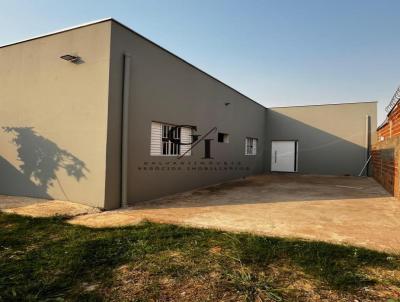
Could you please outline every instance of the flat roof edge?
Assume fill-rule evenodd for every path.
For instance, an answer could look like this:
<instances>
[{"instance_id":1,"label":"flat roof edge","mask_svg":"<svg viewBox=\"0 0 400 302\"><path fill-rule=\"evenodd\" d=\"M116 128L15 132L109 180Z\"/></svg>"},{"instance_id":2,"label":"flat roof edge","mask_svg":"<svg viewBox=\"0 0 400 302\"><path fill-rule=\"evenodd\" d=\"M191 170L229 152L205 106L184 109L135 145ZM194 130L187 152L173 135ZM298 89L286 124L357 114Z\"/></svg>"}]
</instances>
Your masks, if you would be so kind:
<instances>
[{"instance_id":1,"label":"flat roof edge","mask_svg":"<svg viewBox=\"0 0 400 302\"><path fill-rule=\"evenodd\" d=\"M267 108L258 102L252 99L239 91L206 72L199 68L182 58L163 47L154 42L148 38L135 31L129 27L117 20L111 17L101 19L85 23L70 27L65 28L55 31L25 39L3 45L0 45L0 49L22 43L42 38L54 35L76 29L96 24L108 21L114 22L119 25L149 42L159 48L175 57L181 61L185 63L211 78L242 96L260 106L265 109Z\"/></svg>"},{"instance_id":2,"label":"flat roof edge","mask_svg":"<svg viewBox=\"0 0 400 302\"><path fill-rule=\"evenodd\" d=\"M135 34L152 44L178 59L183 62L192 67L228 88L265 109L291 108L298 107L326 106L333 105L340 105L370 103L377 103L377 101L346 102L342 103L315 104L305 105L283 106L271 107L267 107L256 101L252 99L236 89L225 83L196 66L182 58L137 32L132 29L119 21L111 17L101 19L81 24L74 26L65 28L55 31L40 35L35 36L3 45L0 45L0 49L3 48L34 40L54 35L65 32L84 27L108 21L114 22L122 27Z\"/></svg>"},{"instance_id":3,"label":"flat roof edge","mask_svg":"<svg viewBox=\"0 0 400 302\"><path fill-rule=\"evenodd\" d=\"M350 102L336 103L318 104L303 105L285 106L269 107L266 109L273 109L284 108L303 107L323 106L342 105L352 105L368 103L379 103L376 101L361 101L359 102Z\"/></svg>"},{"instance_id":4,"label":"flat roof edge","mask_svg":"<svg viewBox=\"0 0 400 302\"><path fill-rule=\"evenodd\" d=\"M111 21L114 20L110 17L102 19L101 19L77 25L76 26L68 27L58 30L44 34L31 37L26 39L20 40L6 44L2 45L0 45L0 48L4 48L7 47L26 42L46 37L54 35L72 30L92 25L100 23L107 21Z\"/></svg>"},{"instance_id":5,"label":"flat roof edge","mask_svg":"<svg viewBox=\"0 0 400 302\"><path fill-rule=\"evenodd\" d=\"M268 107L266 107L260 103L252 99L236 89L225 83L196 66L184 59L173 53L167 49L163 47L146 37L139 33L122 23L117 20L111 18L112 21L131 32L137 35L152 44L173 56L183 62L199 71L204 74L223 85L249 100L262 107L265 109Z\"/></svg>"}]
</instances>

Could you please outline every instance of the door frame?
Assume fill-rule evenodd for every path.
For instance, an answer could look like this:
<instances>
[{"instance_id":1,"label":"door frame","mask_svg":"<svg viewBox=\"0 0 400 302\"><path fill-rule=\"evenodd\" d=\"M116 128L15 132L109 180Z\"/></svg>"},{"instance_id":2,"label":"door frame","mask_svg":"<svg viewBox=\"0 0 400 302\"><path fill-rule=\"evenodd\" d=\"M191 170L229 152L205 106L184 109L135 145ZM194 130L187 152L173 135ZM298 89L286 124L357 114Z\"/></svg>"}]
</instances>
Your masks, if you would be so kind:
<instances>
[{"instance_id":1,"label":"door frame","mask_svg":"<svg viewBox=\"0 0 400 302\"><path fill-rule=\"evenodd\" d=\"M297 139L274 139L270 141L270 146L269 151L270 149L270 154L269 158L270 162L269 169L271 173L298 173L298 152L299 140ZM272 171L272 143L275 142L293 142L295 143L294 166L294 171L287 172L283 171Z\"/></svg>"}]
</instances>

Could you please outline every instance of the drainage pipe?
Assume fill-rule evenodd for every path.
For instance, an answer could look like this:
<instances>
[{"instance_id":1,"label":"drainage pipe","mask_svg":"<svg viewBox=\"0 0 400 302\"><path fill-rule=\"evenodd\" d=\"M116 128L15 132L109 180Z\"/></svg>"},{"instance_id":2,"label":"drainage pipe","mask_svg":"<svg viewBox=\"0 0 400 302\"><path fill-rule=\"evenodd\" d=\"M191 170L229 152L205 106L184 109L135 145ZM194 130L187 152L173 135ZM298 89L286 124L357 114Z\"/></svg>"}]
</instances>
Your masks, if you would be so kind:
<instances>
[{"instance_id":1,"label":"drainage pipe","mask_svg":"<svg viewBox=\"0 0 400 302\"><path fill-rule=\"evenodd\" d=\"M130 81L130 65L131 57L127 52L124 56L123 82L123 89L122 112L122 139L121 162L121 207L128 207L127 194L127 188L128 166L128 141L129 111L128 113L129 107Z\"/></svg>"},{"instance_id":2,"label":"drainage pipe","mask_svg":"<svg viewBox=\"0 0 400 302\"><path fill-rule=\"evenodd\" d=\"M365 145L366 149L366 153L365 157L366 161L368 159L370 150L369 151L370 145L370 130L371 132L370 125L370 116L368 115L366 115L366 130L365 128L366 134Z\"/></svg>"},{"instance_id":3,"label":"drainage pipe","mask_svg":"<svg viewBox=\"0 0 400 302\"><path fill-rule=\"evenodd\" d=\"M370 159L370 147L371 141L370 137L371 133L371 129L370 116L368 115L366 115L365 134L365 165L363 168L363 169L360 174L364 171L365 168L366 174L364 175L368 176L368 166Z\"/></svg>"}]
</instances>

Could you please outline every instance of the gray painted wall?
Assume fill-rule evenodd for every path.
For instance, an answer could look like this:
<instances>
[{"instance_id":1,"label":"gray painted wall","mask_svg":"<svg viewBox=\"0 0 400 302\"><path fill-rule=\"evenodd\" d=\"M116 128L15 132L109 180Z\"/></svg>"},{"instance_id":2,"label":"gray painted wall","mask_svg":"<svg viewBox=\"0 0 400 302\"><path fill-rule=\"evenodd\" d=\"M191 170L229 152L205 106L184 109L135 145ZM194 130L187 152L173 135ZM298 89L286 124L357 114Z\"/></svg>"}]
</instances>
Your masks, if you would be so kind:
<instances>
[{"instance_id":1,"label":"gray painted wall","mask_svg":"<svg viewBox=\"0 0 400 302\"><path fill-rule=\"evenodd\" d=\"M98 207L105 207L105 197L106 146L107 126L110 40L111 22L102 22L0 48L0 194L17 195L74 201ZM66 54L76 54L82 57L84 63L76 65L59 58Z\"/></svg>"},{"instance_id":2,"label":"gray painted wall","mask_svg":"<svg viewBox=\"0 0 400 302\"><path fill-rule=\"evenodd\" d=\"M272 108L268 109L266 115L267 138L266 153L267 158L265 170L270 171L271 161L271 140L298 140L298 172L307 174L358 175L364 164L366 157L366 140L367 136L366 125L366 115L370 116L370 123L372 131L370 141L374 142L376 138L375 130L376 124L377 106L376 102L307 106Z\"/></svg>"},{"instance_id":3,"label":"gray painted wall","mask_svg":"<svg viewBox=\"0 0 400 302\"><path fill-rule=\"evenodd\" d=\"M376 103L365 103L267 109L115 21L110 20L17 44L0 49L0 182L0 194L19 195L70 200L108 209L119 208L121 199L121 132L123 73L123 54L128 53L132 56L130 88L129 125L128 199L131 204L173 193L258 173L269 171L271 140L299 140L299 172L322 174L357 174L361 169L365 156L365 116L370 114L372 129L376 126ZM198 126L197 134L204 134L215 126L218 130L212 134L212 159L204 159L204 142L194 149L191 156L180 159L176 157L150 156L151 121ZM258 138L257 156L245 155L245 137ZM61 60L59 56L68 53L83 56L84 64L76 65ZM229 133L229 144L217 143L217 132Z\"/></svg>"},{"instance_id":4,"label":"gray painted wall","mask_svg":"<svg viewBox=\"0 0 400 302\"><path fill-rule=\"evenodd\" d=\"M109 134L112 138L112 144L108 143L107 174L107 187L111 195L118 197L117 186L120 180L117 172L120 166L120 136L119 132L121 111L123 63L123 54L128 51L132 56L130 91L129 132L129 184L128 199L131 204L173 193L224 181L264 171L265 159L264 149L265 141L265 108L216 80L149 41L123 27L117 23L112 23L112 32L109 115L113 120L109 122ZM203 160L203 143L194 149L191 156L179 160L175 157L150 156L150 133L151 121L156 121L177 124L194 125L198 127L197 133L204 134L213 127L217 127L218 131L230 134L229 144L217 143L217 133L212 134L212 160ZM259 138L257 156L245 155L245 137ZM191 170L194 165L203 167L201 169ZM159 167L170 168L170 170L155 170ZM227 101L230 105L226 106Z\"/></svg>"}]
</instances>

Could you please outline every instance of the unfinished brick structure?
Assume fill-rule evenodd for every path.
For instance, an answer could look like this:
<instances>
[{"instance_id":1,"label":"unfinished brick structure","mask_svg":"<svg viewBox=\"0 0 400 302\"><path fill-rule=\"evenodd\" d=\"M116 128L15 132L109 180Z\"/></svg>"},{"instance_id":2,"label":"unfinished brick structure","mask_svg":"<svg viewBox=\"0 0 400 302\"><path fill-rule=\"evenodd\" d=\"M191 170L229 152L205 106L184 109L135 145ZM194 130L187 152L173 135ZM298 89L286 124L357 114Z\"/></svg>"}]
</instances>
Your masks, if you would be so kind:
<instances>
[{"instance_id":1,"label":"unfinished brick structure","mask_svg":"<svg viewBox=\"0 0 400 302\"><path fill-rule=\"evenodd\" d=\"M399 185L400 187L398 170L400 151L400 103L398 102L387 115L387 118L383 124L377 128L377 133L378 141L372 147L371 153L372 157L372 175L385 189L396 197L400 197L400 194Z\"/></svg>"}]
</instances>

